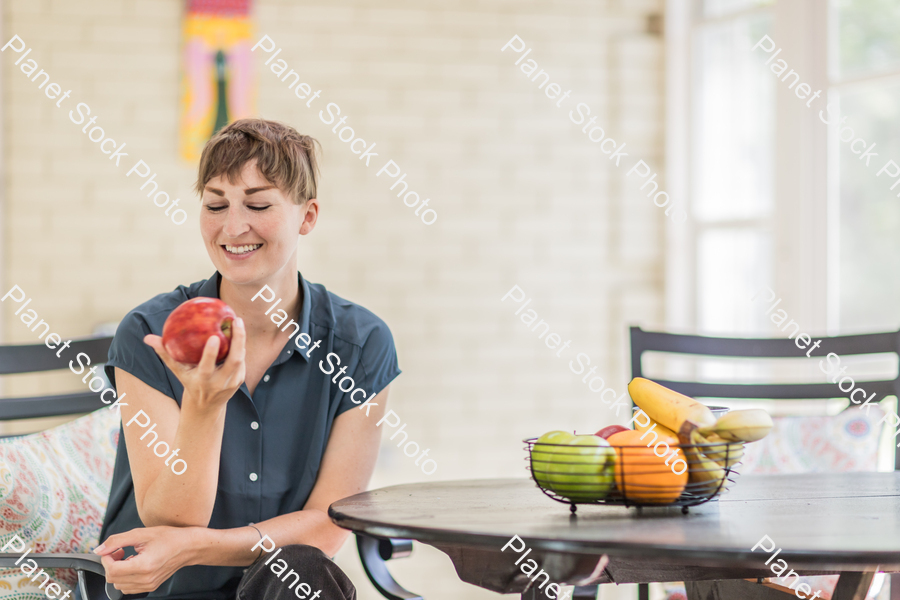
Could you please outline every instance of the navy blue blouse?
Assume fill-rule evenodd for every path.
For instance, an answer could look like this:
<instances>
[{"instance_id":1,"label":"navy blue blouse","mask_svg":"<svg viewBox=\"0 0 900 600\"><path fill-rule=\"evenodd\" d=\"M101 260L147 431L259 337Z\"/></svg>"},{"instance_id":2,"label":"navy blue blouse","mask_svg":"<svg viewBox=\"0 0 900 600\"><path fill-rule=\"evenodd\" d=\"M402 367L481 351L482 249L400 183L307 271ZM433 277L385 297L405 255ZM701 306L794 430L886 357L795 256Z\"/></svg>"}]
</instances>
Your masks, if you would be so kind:
<instances>
[{"instance_id":1,"label":"navy blue blouse","mask_svg":"<svg viewBox=\"0 0 900 600\"><path fill-rule=\"evenodd\" d=\"M321 285L307 283L298 273L302 294L301 314L289 316L301 326L263 376L252 397L244 383L227 404L216 497L209 527L216 529L241 527L302 509L315 484L334 419L344 411L362 406L359 392L351 403L352 390L342 391L322 369L332 370L325 356L334 352L356 385L370 398L385 388L400 372L392 336L386 324L371 312L329 292ZM198 296L218 298L219 272L211 278L159 295L136 308L123 319L114 337L105 370L114 386L116 366L181 404L183 386L142 338L149 333L160 335L166 318L182 302ZM181 569L151 594L150 598L233 598L235 580L244 573L241 567L191 566ZM109 502L100 538L143 526L137 511L124 434L120 434ZM276 308L268 314L277 324L284 320ZM264 313L272 306L258 297L259 310ZM310 350L318 339L322 344Z\"/></svg>"}]
</instances>

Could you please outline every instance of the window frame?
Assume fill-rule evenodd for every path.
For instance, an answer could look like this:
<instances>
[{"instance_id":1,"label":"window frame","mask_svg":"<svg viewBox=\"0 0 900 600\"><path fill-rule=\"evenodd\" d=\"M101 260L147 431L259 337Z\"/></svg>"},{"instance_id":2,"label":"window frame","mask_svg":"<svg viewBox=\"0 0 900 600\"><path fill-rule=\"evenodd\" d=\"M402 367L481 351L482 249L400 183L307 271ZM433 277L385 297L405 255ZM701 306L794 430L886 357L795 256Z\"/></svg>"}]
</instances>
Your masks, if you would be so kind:
<instances>
[{"instance_id":1,"label":"window frame","mask_svg":"<svg viewBox=\"0 0 900 600\"><path fill-rule=\"evenodd\" d=\"M818 119L818 110L806 107L785 84L776 85L774 113L775 119L773 186L774 212L770 218L699 224L693 215L691 189L693 78L693 41L696 32L703 26L770 11L773 19L772 38L791 67L804 75L802 79L827 98L831 91L828 75L828 4L819 0L794 0L736 11L727 15L698 20L698 0L667 0L666 47L668 59L666 69L666 184L676 198L683 198L689 210L686 222L666 225L666 325L669 330L696 331L698 299L697 248L700 233L711 228L742 226L769 229L772 241L771 286L789 312L800 316L809 330L833 333L837 325L838 292L837 183L836 174L830 174L828 132ZM747 310L756 310L747 298Z\"/></svg>"}]
</instances>

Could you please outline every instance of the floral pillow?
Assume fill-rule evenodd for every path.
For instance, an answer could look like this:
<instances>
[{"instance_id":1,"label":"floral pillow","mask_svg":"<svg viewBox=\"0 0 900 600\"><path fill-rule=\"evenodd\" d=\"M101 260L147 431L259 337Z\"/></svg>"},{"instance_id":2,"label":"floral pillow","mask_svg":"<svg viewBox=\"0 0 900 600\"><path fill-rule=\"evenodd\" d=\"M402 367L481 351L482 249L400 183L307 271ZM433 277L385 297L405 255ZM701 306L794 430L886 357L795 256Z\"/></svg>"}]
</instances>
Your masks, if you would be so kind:
<instances>
[{"instance_id":1,"label":"floral pillow","mask_svg":"<svg viewBox=\"0 0 900 600\"><path fill-rule=\"evenodd\" d=\"M0 548L17 535L33 553L87 553L97 545L109 494L118 440L120 420L116 412L104 407L88 415L46 431L30 435L0 439ZM43 577L34 582L17 567L0 570L0 599L44 599L47 595L38 587ZM75 572L70 569L46 569L52 580L65 590L74 588L76 581Z\"/></svg>"},{"instance_id":2,"label":"floral pillow","mask_svg":"<svg viewBox=\"0 0 900 600\"><path fill-rule=\"evenodd\" d=\"M876 405L869 410L869 414L852 407L835 416L813 417L775 417L773 431L763 440L746 445L742 464L736 469L743 474L876 471L879 441L883 423L879 423L885 413Z\"/></svg>"}]
</instances>

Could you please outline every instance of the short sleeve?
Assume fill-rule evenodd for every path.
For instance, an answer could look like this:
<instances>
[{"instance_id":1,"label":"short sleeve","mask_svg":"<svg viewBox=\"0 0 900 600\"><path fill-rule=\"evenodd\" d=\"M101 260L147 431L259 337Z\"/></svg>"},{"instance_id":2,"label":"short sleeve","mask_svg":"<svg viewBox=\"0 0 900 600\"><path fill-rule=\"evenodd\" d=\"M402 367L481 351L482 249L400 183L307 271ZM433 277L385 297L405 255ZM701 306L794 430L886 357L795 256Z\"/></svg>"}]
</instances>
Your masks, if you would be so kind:
<instances>
[{"instance_id":1,"label":"short sleeve","mask_svg":"<svg viewBox=\"0 0 900 600\"><path fill-rule=\"evenodd\" d=\"M373 325L361 348L358 364L352 376L358 387L362 388L367 394L366 399L371 398L378 394L401 373L398 363L397 355L392 335L387 325L379 319ZM336 414L339 415L353 407L361 405L361 402L352 402L349 394L343 394Z\"/></svg>"},{"instance_id":2,"label":"short sleeve","mask_svg":"<svg viewBox=\"0 0 900 600\"><path fill-rule=\"evenodd\" d=\"M105 372L115 388L115 366L127 372L151 387L172 398L177 398L167 375L167 368L151 347L144 343L143 339L146 335L154 333L143 316L133 311L127 315L118 326L109 350L108 361L105 367Z\"/></svg>"}]
</instances>

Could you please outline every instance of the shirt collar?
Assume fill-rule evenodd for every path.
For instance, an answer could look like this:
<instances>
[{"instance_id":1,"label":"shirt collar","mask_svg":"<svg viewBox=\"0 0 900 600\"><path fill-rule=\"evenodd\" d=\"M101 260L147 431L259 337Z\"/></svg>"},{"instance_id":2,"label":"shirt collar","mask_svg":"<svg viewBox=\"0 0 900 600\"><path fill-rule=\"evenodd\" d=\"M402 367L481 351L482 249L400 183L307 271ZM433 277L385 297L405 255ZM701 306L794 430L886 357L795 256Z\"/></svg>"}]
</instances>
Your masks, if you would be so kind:
<instances>
[{"instance_id":1,"label":"shirt collar","mask_svg":"<svg viewBox=\"0 0 900 600\"><path fill-rule=\"evenodd\" d=\"M198 296L202 297L219 298L218 289L218 281L221 276L219 272L217 271L202 284L198 291Z\"/></svg>"},{"instance_id":2,"label":"shirt collar","mask_svg":"<svg viewBox=\"0 0 900 600\"><path fill-rule=\"evenodd\" d=\"M301 273L298 272L298 278L300 287L302 294L302 302L299 315L288 316L300 324L300 329L297 335L303 333L310 337L311 294L308 282L303 278ZM204 297L219 298L219 282L222 275L217 271L207 280L202 284L198 291L198 296ZM300 355L305 362L309 362L309 359L303 351L298 350L293 341L296 335L289 340L285 346L285 355L288 349L293 349L292 354ZM276 362L277 365L286 359L280 358Z\"/></svg>"}]
</instances>

